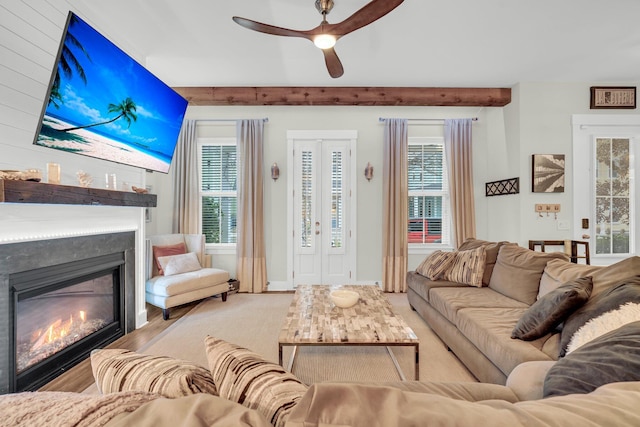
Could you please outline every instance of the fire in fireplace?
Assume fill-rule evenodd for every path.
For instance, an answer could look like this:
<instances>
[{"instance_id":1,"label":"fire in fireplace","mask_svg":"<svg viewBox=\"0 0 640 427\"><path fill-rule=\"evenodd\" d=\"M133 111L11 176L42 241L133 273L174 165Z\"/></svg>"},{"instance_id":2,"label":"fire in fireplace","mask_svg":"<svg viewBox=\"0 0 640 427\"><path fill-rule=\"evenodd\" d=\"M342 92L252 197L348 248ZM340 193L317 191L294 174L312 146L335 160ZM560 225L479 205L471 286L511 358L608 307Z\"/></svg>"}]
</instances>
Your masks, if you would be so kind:
<instances>
[{"instance_id":1,"label":"fire in fireplace","mask_svg":"<svg viewBox=\"0 0 640 427\"><path fill-rule=\"evenodd\" d=\"M124 317L123 284L124 255L120 253L107 255L33 270L12 275L10 281L13 295L14 333L15 354L14 361L14 381L16 391L35 389L57 376L86 356L94 348L106 345L124 334L122 321Z\"/></svg>"}]
</instances>

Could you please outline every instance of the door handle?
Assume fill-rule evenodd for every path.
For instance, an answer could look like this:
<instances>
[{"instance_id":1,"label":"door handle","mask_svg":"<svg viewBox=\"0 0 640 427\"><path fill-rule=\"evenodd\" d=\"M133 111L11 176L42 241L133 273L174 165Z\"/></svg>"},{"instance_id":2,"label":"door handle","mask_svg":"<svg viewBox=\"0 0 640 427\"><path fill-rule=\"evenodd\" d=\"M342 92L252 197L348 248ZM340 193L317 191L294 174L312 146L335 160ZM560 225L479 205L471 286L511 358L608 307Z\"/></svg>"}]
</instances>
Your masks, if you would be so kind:
<instances>
[{"instance_id":1,"label":"door handle","mask_svg":"<svg viewBox=\"0 0 640 427\"><path fill-rule=\"evenodd\" d=\"M320 234L319 225L320 227L320 222L317 221L315 222L316 228L315 234L318 235Z\"/></svg>"}]
</instances>

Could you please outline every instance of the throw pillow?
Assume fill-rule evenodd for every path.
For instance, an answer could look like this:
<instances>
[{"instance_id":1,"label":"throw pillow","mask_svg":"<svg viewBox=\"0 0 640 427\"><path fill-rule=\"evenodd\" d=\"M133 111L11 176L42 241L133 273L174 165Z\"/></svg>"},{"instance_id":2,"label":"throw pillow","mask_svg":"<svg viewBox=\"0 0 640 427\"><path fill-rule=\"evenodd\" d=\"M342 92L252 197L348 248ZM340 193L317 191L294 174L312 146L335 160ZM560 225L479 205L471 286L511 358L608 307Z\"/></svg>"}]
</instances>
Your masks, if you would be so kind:
<instances>
[{"instance_id":1,"label":"throw pillow","mask_svg":"<svg viewBox=\"0 0 640 427\"><path fill-rule=\"evenodd\" d=\"M632 381L640 381L640 320L623 326L605 334L586 344L557 362L548 372L544 382L543 397L558 396L576 393L589 393L602 385L615 382Z\"/></svg>"},{"instance_id":2,"label":"throw pillow","mask_svg":"<svg viewBox=\"0 0 640 427\"><path fill-rule=\"evenodd\" d=\"M640 321L640 304L630 302L622 305L619 309L609 311L595 318L591 319L576 332L572 337L566 352L567 355L583 345L606 333L616 329L626 324L631 323L636 321Z\"/></svg>"},{"instance_id":3,"label":"throw pillow","mask_svg":"<svg viewBox=\"0 0 640 427\"><path fill-rule=\"evenodd\" d=\"M559 347L559 357L563 357L566 353L567 347L576 331L591 319L599 316L604 313L618 308L628 302L633 302L640 303L640 274L621 281L609 289L596 296L592 296L586 304L574 312L565 320L561 333Z\"/></svg>"},{"instance_id":4,"label":"throw pillow","mask_svg":"<svg viewBox=\"0 0 640 427\"><path fill-rule=\"evenodd\" d=\"M92 351L91 356L92 371L99 390L104 394L123 391L139 391L157 393L169 398L174 398L199 393L205 393L217 395L217 388L209 371L205 368L189 362L168 357L145 355L122 349L102 349Z\"/></svg>"},{"instance_id":5,"label":"throw pillow","mask_svg":"<svg viewBox=\"0 0 640 427\"><path fill-rule=\"evenodd\" d=\"M205 340L205 347L210 370L214 380L217 385L220 396L258 411L263 415L276 427L283 427L290 412L305 393L308 387L301 382L292 374L286 371L281 366L267 361L257 354L247 349L225 341L208 336Z\"/></svg>"},{"instance_id":6,"label":"throw pillow","mask_svg":"<svg viewBox=\"0 0 640 427\"><path fill-rule=\"evenodd\" d=\"M455 256L451 266L444 273L444 279L450 281L477 287L482 287L482 280L485 266L486 254L485 246L481 246L475 249L454 252Z\"/></svg>"},{"instance_id":7,"label":"throw pillow","mask_svg":"<svg viewBox=\"0 0 640 427\"><path fill-rule=\"evenodd\" d=\"M504 244L509 243L505 241L494 242L472 238L468 238L462 243L458 249L460 251L474 249L480 246L484 246L486 254L485 266L482 280L484 286L488 286L496 261L500 247Z\"/></svg>"},{"instance_id":8,"label":"throw pillow","mask_svg":"<svg viewBox=\"0 0 640 427\"><path fill-rule=\"evenodd\" d=\"M158 246L153 246L152 250L154 258L158 271L159 276L164 274L164 273L161 265L157 258L167 256L185 254L187 251L185 243L182 242L177 244L172 245Z\"/></svg>"},{"instance_id":9,"label":"throw pillow","mask_svg":"<svg viewBox=\"0 0 640 427\"><path fill-rule=\"evenodd\" d=\"M560 259L569 260L568 255L560 252L536 252L519 246L515 244L504 244L500 248L494 269L490 280L489 287L502 294L518 301L531 305L536 301L541 277L547 262L553 259Z\"/></svg>"},{"instance_id":10,"label":"throw pillow","mask_svg":"<svg viewBox=\"0 0 640 427\"><path fill-rule=\"evenodd\" d=\"M431 280L435 280L439 279L455 260L455 252L447 252L438 250L427 256L420 265L416 268L416 272L425 277Z\"/></svg>"},{"instance_id":11,"label":"throw pillow","mask_svg":"<svg viewBox=\"0 0 640 427\"><path fill-rule=\"evenodd\" d=\"M585 277L567 283L548 293L538 300L526 310L518 321L510 337L525 340L534 340L543 336L551 331L563 321L574 311L585 303L588 299L592 290L592 282L591 277Z\"/></svg>"},{"instance_id":12,"label":"throw pillow","mask_svg":"<svg viewBox=\"0 0 640 427\"><path fill-rule=\"evenodd\" d=\"M158 257L158 261L162 267L165 276L169 276L199 270L202 268L196 255L193 251L185 254Z\"/></svg>"}]
</instances>

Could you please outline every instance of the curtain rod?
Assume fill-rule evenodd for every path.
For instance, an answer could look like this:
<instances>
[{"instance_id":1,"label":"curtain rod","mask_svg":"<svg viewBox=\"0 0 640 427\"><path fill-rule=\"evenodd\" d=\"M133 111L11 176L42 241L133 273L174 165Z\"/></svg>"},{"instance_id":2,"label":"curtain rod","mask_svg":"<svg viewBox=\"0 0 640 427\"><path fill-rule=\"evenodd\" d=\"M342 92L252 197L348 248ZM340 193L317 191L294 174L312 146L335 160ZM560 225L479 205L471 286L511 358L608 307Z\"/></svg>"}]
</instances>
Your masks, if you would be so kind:
<instances>
[{"instance_id":1,"label":"curtain rod","mask_svg":"<svg viewBox=\"0 0 640 427\"><path fill-rule=\"evenodd\" d=\"M447 119L426 118L410 118L405 120L410 121L434 121L443 122ZM379 121L381 122L386 120L390 118L379 117ZM478 121L478 117L472 117L471 120L474 121Z\"/></svg>"},{"instance_id":2,"label":"curtain rod","mask_svg":"<svg viewBox=\"0 0 640 427\"><path fill-rule=\"evenodd\" d=\"M197 119L194 121L199 122L236 122L240 120L245 120L243 119ZM265 123L269 121L268 117L267 117L260 119Z\"/></svg>"}]
</instances>

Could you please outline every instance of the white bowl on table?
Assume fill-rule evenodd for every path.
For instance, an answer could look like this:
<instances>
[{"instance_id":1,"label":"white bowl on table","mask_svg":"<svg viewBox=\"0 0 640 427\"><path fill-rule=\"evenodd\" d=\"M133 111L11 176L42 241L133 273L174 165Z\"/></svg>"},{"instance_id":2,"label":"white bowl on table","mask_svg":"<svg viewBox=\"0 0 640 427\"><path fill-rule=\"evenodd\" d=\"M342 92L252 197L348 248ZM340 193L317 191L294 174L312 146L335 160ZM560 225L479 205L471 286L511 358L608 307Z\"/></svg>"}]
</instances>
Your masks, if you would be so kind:
<instances>
[{"instance_id":1,"label":"white bowl on table","mask_svg":"<svg viewBox=\"0 0 640 427\"><path fill-rule=\"evenodd\" d=\"M343 308L347 308L351 307L357 303L359 299L359 294L354 291L341 289L330 291L330 296L334 304L338 307Z\"/></svg>"}]
</instances>

